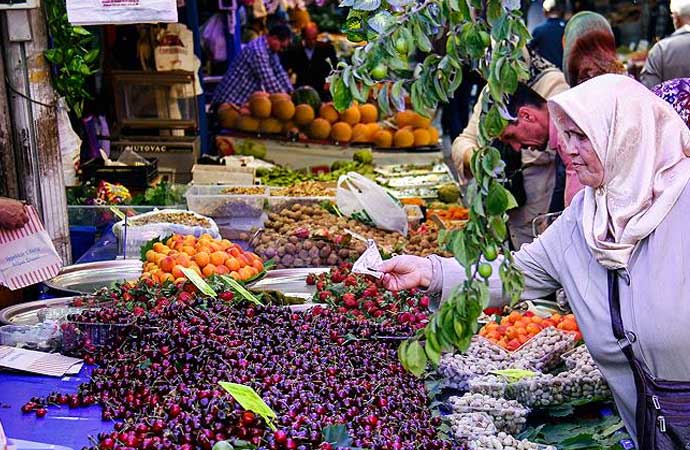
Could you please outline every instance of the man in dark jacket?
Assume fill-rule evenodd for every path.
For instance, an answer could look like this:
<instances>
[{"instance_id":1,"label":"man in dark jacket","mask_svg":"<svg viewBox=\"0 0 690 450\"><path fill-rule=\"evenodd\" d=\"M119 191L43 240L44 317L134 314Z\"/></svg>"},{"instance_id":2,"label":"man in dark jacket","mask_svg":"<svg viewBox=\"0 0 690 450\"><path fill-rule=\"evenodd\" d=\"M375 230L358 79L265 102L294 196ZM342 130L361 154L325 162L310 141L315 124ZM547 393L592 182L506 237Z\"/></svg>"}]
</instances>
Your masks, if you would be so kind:
<instances>
[{"instance_id":1,"label":"man in dark jacket","mask_svg":"<svg viewBox=\"0 0 690 450\"><path fill-rule=\"evenodd\" d=\"M543 3L544 14L547 20L533 30L533 39L530 43L530 47L536 50L542 56L557 67L562 69L563 59L563 38L566 22L563 18L564 12L564 5L562 0L545 0Z\"/></svg>"},{"instance_id":2,"label":"man in dark jacket","mask_svg":"<svg viewBox=\"0 0 690 450\"><path fill-rule=\"evenodd\" d=\"M317 41L319 31L316 23L310 23L302 29L302 39L300 43L295 46L283 55L283 65L292 73L296 76L295 88L303 86L311 86L318 92L322 99L329 99L330 95L328 91L325 87L326 79L331 70L331 65L335 66L337 62L335 50L332 44Z\"/></svg>"}]
</instances>

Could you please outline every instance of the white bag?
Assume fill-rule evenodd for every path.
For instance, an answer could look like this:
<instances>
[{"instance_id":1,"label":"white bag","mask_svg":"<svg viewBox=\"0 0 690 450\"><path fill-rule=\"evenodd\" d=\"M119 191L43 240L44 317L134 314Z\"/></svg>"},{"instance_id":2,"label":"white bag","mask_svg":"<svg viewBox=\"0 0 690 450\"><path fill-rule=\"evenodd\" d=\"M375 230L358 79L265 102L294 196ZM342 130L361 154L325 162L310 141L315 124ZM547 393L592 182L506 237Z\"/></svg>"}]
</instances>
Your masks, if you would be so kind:
<instances>
[{"instance_id":1,"label":"white bag","mask_svg":"<svg viewBox=\"0 0 690 450\"><path fill-rule=\"evenodd\" d=\"M341 212L350 217L354 217L367 222L380 229L398 232L407 237L408 232L408 220L402 205L377 183L355 172L350 172L340 177L337 184L336 199L337 205Z\"/></svg>"},{"instance_id":2,"label":"white bag","mask_svg":"<svg viewBox=\"0 0 690 450\"><path fill-rule=\"evenodd\" d=\"M133 24L140 23L176 23L178 19L176 0L67 0L68 23L75 25Z\"/></svg>"},{"instance_id":3,"label":"white bag","mask_svg":"<svg viewBox=\"0 0 690 450\"><path fill-rule=\"evenodd\" d=\"M25 206L26 211L29 217L29 222L20 229L12 230L0 229L0 285L7 286L10 290L15 290L53 278L59 271L62 266L62 262L54 247L52 242L33 206Z\"/></svg>"}]
</instances>

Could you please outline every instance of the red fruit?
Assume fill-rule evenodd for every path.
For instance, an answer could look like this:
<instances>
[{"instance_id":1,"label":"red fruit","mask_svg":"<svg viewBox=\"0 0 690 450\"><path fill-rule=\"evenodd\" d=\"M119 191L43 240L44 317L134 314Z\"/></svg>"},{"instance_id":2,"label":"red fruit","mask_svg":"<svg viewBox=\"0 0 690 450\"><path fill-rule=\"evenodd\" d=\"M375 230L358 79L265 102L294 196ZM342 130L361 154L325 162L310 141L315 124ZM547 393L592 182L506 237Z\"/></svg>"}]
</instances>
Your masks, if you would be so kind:
<instances>
[{"instance_id":1,"label":"red fruit","mask_svg":"<svg viewBox=\"0 0 690 450\"><path fill-rule=\"evenodd\" d=\"M287 433L282 430L278 430L274 432L274 436L275 442L282 445L286 443L287 439Z\"/></svg>"},{"instance_id":2,"label":"red fruit","mask_svg":"<svg viewBox=\"0 0 690 450\"><path fill-rule=\"evenodd\" d=\"M331 297L331 293L328 291L323 291L319 292L319 300L322 301L326 301Z\"/></svg>"},{"instance_id":3,"label":"red fruit","mask_svg":"<svg viewBox=\"0 0 690 450\"><path fill-rule=\"evenodd\" d=\"M298 446L296 442L296 441L292 440L294 439L288 438L286 441L285 445L288 450L296 450Z\"/></svg>"},{"instance_id":4,"label":"red fruit","mask_svg":"<svg viewBox=\"0 0 690 450\"><path fill-rule=\"evenodd\" d=\"M180 415L181 409L179 405L173 405L169 408L168 415L172 418L174 418Z\"/></svg>"},{"instance_id":5,"label":"red fruit","mask_svg":"<svg viewBox=\"0 0 690 450\"><path fill-rule=\"evenodd\" d=\"M36 415L38 418L42 418L46 416L47 412L47 409L43 408L40 408L36 410Z\"/></svg>"},{"instance_id":6,"label":"red fruit","mask_svg":"<svg viewBox=\"0 0 690 450\"><path fill-rule=\"evenodd\" d=\"M293 233L295 236L301 239L305 239L309 238L310 234L310 233L309 229L305 228L299 228Z\"/></svg>"},{"instance_id":7,"label":"red fruit","mask_svg":"<svg viewBox=\"0 0 690 450\"><path fill-rule=\"evenodd\" d=\"M315 285L316 283L316 276L313 274L309 274L306 279L306 284L309 285Z\"/></svg>"},{"instance_id":8,"label":"red fruit","mask_svg":"<svg viewBox=\"0 0 690 450\"><path fill-rule=\"evenodd\" d=\"M424 295L426 296L422 296L419 301L419 305L421 308L428 309L430 300L428 296Z\"/></svg>"},{"instance_id":9,"label":"red fruit","mask_svg":"<svg viewBox=\"0 0 690 450\"><path fill-rule=\"evenodd\" d=\"M234 295L233 292L227 291L219 294L219 298L224 301L230 302L231 301L234 299Z\"/></svg>"},{"instance_id":10,"label":"red fruit","mask_svg":"<svg viewBox=\"0 0 690 450\"><path fill-rule=\"evenodd\" d=\"M351 309L357 308L358 304L357 300L354 295L354 294L351 293L347 293L343 295L342 300L345 307Z\"/></svg>"},{"instance_id":11,"label":"red fruit","mask_svg":"<svg viewBox=\"0 0 690 450\"><path fill-rule=\"evenodd\" d=\"M323 442L320 446L320 450L333 450L333 445L327 442Z\"/></svg>"},{"instance_id":12,"label":"red fruit","mask_svg":"<svg viewBox=\"0 0 690 450\"><path fill-rule=\"evenodd\" d=\"M133 308L133 314L137 316L140 316L146 313L145 309L139 306L137 306Z\"/></svg>"},{"instance_id":13,"label":"red fruit","mask_svg":"<svg viewBox=\"0 0 690 450\"><path fill-rule=\"evenodd\" d=\"M21 407L21 411L24 413L29 413L37 406L32 402L28 402Z\"/></svg>"},{"instance_id":14,"label":"red fruit","mask_svg":"<svg viewBox=\"0 0 690 450\"><path fill-rule=\"evenodd\" d=\"M178 296L178 300L183 303L188 303L192 301L193 297L190 292L188 292L185 288L185 291L181 292Z\"/></svg>"},{"instance_id":15,"label":"red fruit","mask_svg":"<svg viewBox=\"0 0 690 450\"><path fill-rule=\"evenodd\" d=\"M411 314L407 312L404 312L399 315L398 316L398 322L402 324L410 322L411 318L412 318Z\"/></svg>"},{"instance_id":16,"label":"red fruit","mask_svg":"<svg viewBox=\"0 0 690 450\"><path fill-rule=\"evenodd\" d=\"M345 278L344 282L346 286L356 286L357 284L357 280L355 276L351 275L350 275Z\"/></svg>"},{"instance_id":17,"label":"red fruit","mask_svg":"<svg viewBox=\"0 0 690 450\"><path fill-rule=\"evenodd\" d=\"M379 420L377 416L375 415L369 415L366 420L367 420L368 424L372 426L376 426L377 425Z\"/></svg>"},{"instance_id":18,"label":"red fruit","mask_svg":"<svg viewBox=\"0 0 690 450\"><path fill-rule=\"evenodd\" d=\"M256 420L256 417L254 413L249 411L245 411L242 415L240 420L242 425L246 426L250 426L254 424Z\"/></svg>"},{"instance_id":19,"label":"red fruit","mask_svg":"<svg viewBox=\"0 0 690 450\"><path fill-rule=\"evenodd\" d=\"M326 283L322 281L318 281L316 284L317 291L319 291L320 292L325 290L326 288Z\"/></svg>"},{"instance_id":20,"label":"red fruit","mask_svg":"<svg viewBox=\"0 0 690 450\"><path fill-rule=\"evenodd\" d=\"M100 449L106 450L113 449L115 445L115 441L111 438L105 438L100 444Z\"/></svg>"}]
</instances>

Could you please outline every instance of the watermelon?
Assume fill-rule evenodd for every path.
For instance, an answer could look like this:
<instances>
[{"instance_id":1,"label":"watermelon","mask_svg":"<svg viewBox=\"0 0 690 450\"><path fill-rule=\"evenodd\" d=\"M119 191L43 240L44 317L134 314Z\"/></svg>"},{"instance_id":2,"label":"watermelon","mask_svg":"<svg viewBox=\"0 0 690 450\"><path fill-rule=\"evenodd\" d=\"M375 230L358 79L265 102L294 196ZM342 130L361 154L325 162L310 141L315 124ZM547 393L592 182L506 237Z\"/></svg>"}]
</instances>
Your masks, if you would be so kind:
<instances>
[{"instance_id":1,"label":"watermelon","mask_svg":"<svg viewBox=\"0 0 690 450\"><path fill-rule=\"evenodd\" d=\"M315 115L318 115L321 105L321 100L319 95L317 91L313 88L309 86L303 86L298 88L293 92L292 96L292 100L295 105L304 104L308 104L314 109Z\"/></svg>"}]
</instances>

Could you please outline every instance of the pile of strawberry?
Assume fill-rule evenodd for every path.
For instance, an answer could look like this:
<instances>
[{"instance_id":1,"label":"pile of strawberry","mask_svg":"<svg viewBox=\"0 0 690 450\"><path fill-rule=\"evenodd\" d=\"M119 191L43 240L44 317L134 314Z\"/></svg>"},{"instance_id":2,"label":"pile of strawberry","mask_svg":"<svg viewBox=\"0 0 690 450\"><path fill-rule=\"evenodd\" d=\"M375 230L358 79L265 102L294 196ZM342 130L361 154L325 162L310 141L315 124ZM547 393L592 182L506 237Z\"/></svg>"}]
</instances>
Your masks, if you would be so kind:
<instances>
[{"instance_id":1,"label":"pile of strawberry","mask_svg":"<svg viewBox=\"0 0 690 450\"><path fill-rule=\"evenodd\" d=\"M368 276L351 272L351 264L345 264L326 273L318 274L310 274L307 278L307 284L316 286L317 290L313 300L317 303L324 303L334 308L339 312L357 318L362 318L386 325L400 324L407 325L416 330L425 326L428 321L430 298L423 292L415 289L393 292L385 289L380 281Z\"/></svg>"}]
</instances>

